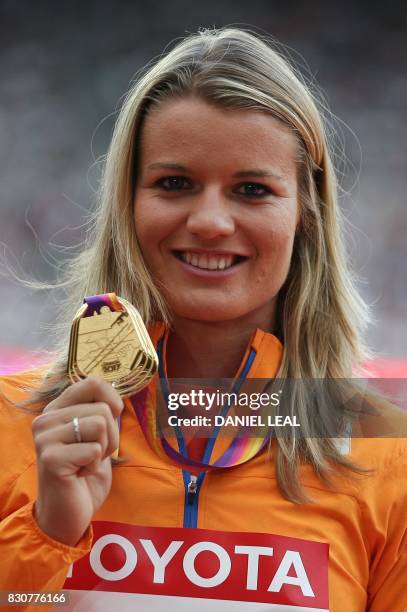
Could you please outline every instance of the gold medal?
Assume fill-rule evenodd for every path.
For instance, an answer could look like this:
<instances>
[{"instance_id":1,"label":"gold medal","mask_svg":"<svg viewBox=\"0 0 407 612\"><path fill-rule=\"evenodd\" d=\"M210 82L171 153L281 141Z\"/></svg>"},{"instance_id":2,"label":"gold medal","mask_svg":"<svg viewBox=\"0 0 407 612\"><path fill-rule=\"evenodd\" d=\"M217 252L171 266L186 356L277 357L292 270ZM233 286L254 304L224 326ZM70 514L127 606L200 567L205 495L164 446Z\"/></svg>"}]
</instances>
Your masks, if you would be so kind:
<instances>
[{"instance_id":1,"label":"gold medal","mask_svg":"<svg viewBox=\"0 0 407 612\"><path fill-rule=\"evenodd\" d=\"M72 383L76 382L92 374L100 376L112 384L121 396L134 394L146 386L158 369L158 357L141 317L135 307L124 299L111 293L84 299L85 303L77 312L72 323L68 362L68 376ZM86 302L92 300L92 305Z\"/></svg>"}]
</instances>

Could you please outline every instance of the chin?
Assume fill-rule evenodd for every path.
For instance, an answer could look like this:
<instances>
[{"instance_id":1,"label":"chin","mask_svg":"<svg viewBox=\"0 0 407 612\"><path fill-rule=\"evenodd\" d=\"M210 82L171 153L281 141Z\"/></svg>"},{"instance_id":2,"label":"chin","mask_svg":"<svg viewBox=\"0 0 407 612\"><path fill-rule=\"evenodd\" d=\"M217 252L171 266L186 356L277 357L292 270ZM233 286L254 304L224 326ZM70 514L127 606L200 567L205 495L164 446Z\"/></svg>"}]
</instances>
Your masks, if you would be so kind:
<instances>
[{"instance_id":1,"label":"chin","mask_svg":"<svg viewBox=\"0 0 407 612\"><path fill-rule=\"evenodd\" d=\"M211 323L234 320L244 316L245 312L237 312L235 309L219 306L213 303L203 306L187 308L184 303L182 307L178 308L170 306L171 311L178 317L182 317L182 318Z\"/></svg>"}]
</instances>

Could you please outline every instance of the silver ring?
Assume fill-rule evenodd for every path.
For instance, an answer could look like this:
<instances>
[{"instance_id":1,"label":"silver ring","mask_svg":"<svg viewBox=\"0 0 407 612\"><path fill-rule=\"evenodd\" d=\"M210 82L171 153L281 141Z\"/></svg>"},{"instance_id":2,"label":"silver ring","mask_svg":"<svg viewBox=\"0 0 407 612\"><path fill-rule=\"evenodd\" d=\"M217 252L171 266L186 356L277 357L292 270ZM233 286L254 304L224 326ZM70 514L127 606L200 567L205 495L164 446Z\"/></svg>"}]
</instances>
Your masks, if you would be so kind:
<instances>
[{"instance_id":1,"label":"silver ring","mask_svg":"<svg viewBox=\"0 0 407 612\"><path fill-rule=\"evenodd\" d=\"M72 420L72 424L75 437L75 441L78 443L80 443L82 442L82 438L80 430L79 419L78 417L74 417Z\"/></svg>"}]
</instances>

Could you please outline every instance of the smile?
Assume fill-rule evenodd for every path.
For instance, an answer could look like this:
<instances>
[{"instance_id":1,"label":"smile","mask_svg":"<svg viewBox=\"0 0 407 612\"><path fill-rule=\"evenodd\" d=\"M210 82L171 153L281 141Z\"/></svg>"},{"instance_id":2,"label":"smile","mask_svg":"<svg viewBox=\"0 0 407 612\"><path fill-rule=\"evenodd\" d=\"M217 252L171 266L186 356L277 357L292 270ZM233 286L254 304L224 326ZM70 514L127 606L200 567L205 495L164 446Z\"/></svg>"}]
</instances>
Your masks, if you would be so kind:
<instances>
[{"instance_id":1,"label":"smile","mask_svg":"<svg viewBox=\"0 0 407 612\"><path fill-rule=\"evenodd\" d=\"M234 254L225 254L199 253L191 251L174 251L175 257L192 266L200 269L214 271L227 269L247 259L247 257Z\"/></svg>"}]
</instances>

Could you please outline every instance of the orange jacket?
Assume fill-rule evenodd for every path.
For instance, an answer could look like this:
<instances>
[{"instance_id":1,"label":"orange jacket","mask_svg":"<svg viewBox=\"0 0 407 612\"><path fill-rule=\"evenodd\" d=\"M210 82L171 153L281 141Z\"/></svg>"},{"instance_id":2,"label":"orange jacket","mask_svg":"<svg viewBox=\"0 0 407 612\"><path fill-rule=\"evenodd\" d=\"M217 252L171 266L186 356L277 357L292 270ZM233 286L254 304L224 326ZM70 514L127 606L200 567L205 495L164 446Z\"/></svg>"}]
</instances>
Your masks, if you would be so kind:
<instances>
[{"instance_id":1,"label":"orange jacket","mask_svg":"<svg viewBox=\"0 0 407 612\"><path fill-rule=\"evenodd\" d=\"M128 461L114 467L112 490L76 548L67 546L47 536L39 529L31 513L36 495L36 463L31 431L31 417L4 403L0 410L2 470L0 476L0 591L31 592L69 590L70 603L64 610L165 610L247 610L361 612L405 612L407 605L405 584L407 566L405 540L406 510L406 439L352 439L351 458L373 472L360 478L337 473L333 489L326 488L307 465L301 468L302 483L315 503L297 505L284 499L277 488L272 460L262 453L241 466L206 473L190 509L186 495L187 475L165 458L156 455L145 439L130 401L126 400L121 427L120 452ZM249 378L270 378L276 375L283 348L272 334L257 330L250 341L243 364L252 348L256 354L248 373ZM2 377L1 389L10 398L19 401L23 396L22 386L31 373ZM157 324L149 330L155 345L166 329Z\"/></svg>"}]
</instances>

